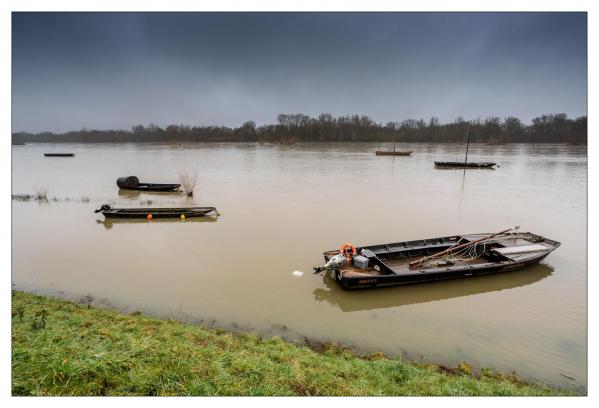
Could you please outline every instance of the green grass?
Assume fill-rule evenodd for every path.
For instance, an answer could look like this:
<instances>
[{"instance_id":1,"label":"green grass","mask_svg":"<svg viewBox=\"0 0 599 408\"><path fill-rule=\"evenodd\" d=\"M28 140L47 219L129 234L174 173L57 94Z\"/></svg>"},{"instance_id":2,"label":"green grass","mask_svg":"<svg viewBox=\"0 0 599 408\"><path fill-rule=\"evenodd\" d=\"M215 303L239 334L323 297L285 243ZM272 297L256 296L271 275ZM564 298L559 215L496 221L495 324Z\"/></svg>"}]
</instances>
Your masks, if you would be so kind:
<instances>
[{"instance_id":1,"label":"green grass","mask_svg":"<svg viewBox=\"0 0 599 408\"><path fill-rule=\"evenodd\" d=\"M453 370L432 365L421 365L388 358L378 353L367 358L359 357L344 348L325 344L302 346L286 342L278 337L264 339L252 333L235 334L172 321L150 318L137 313L126 315L113 310L91 308L64 301L13 291L12 306L12 395L550 395L567 394L541 385L526 384L515 377L494 373L486 370L473 376L467 363Z\"/></svg>"}]
</instances>

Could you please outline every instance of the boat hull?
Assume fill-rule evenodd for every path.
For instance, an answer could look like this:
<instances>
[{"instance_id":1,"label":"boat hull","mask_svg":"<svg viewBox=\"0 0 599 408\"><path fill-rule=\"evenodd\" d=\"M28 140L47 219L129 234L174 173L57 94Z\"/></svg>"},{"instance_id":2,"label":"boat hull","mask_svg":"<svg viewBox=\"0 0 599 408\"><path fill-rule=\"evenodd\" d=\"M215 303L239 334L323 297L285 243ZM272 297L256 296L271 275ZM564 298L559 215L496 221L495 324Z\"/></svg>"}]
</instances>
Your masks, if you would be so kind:
<instances>
[{"instance_id":1,"label":"boat hull","mask_svg":"<svg viewBox=\"0 0 599 408\"><path fill-rule=\"evenodd\" d=\"M461 162L439 162L435 161L435 166L443 168L453 168L457 169L466 168L490 168L494 167L497 163L489 162L471 162L467 163Z\"/></svg>"},{"instance_id":2,"label":"boat hull","mask_svg":"<svg viewBox=\"0 0 599 408\"><path fill-rule=\"evenodd\" d=\"M538 263L562 244L533 234L527 233L535 243L545 248L536 252L506 256L490 251L488 256L481 256L478 261L438 267L409 266L408 262L443 251L462 239L471 240L486 236L481 234L438 238L362 247L356 249L359 254L363 248L373 252L376 256L369 259L369 264L379 266L380 272L371 270L372 274L352 266L345 266L333 271L333 276L340 286L346 290L367 289L438 281L494 274L510 271L519 270ZM340 251L329 251L324 253L326 262ZM513 238L521 247L525 247L526 241ZM504 248L514 248L519 245L509 246L498 245Z\"/></svg>"},{"instance_id":3,"label":"boat hull","mask_svg":"<svg viewBox=\"0 0 599 408\"><path fill-rule=\"evenodd\" d=\"M183 215L187 218L196 217L200 217L212 214L219 215L215 207L190 207L188 208L114 208L104 209L97 211L103 214L107 218L132 218L145 219L151 214L152 218L179 218Z\"/></svg>"},{"instance_id":4,"label":"boat hull","mask_svg":"<svg viewBox=\"0 0 599 408\"><path fill-rule=\"evenodd\" d=\"M396 152L390 151L375 151L375 155L380 156L409 156L414 152L412 151L394 151Z\"/></svg>"},{"instance_id":5,"label":"boat hull","mask_svg":"<svg viewBox=\"0 0 599 408\"><path fill-rule=\"evenodd\" d=\"M180 189L180 184L164 184L144 183L140 183L136 186L126 187L119 187L120 189L138 191L162 192L176 192Z\"/></svg>"},{"instance_id":6,"label":"boat hull","mask_svg":"<svg viewBox=\"0 0 599 408\"><path fill-rule=\"evenodd\" d=\"M47 157L74 157L74 154L72 153L44 153L44 156Z\"/></svg>"}]
</instances>

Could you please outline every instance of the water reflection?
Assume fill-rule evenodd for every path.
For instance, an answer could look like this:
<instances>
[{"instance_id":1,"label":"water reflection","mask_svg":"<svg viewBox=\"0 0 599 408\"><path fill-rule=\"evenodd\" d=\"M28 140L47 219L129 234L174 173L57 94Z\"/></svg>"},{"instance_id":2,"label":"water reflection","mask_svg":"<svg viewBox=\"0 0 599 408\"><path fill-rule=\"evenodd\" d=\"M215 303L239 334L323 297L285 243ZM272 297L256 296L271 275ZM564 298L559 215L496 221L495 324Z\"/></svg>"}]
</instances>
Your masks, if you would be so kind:
<instances>
[{"instance_id":1,"label":"water reflection","mask_svg":"<svg viewBox=\"0 0 599 408\"><path fill-rule=\"evenodd\" d=\"M514 288L531 284L539 281L549 276L553 273L554 268L543 263L523 270L488 276L479 276L463 279L405 286L364 291L345 291L331 278L327 275L324 279L327 290L319 288L313 291L314 299L319 302L325 301L345 312L390 308L449 299Z\"/></svg>"},{"instance_id":2,"label":"water reflection","mask_svg":"<svg viewBox=\"0 0 599 408\"><path fill-rule=\"evenodd\" d=\"M176 218L158 218L150 220L143 219L111 218L107 218L103 220L96 219L96 223L103 225L107 229L111 229L113 225L124 224L137 224L174 223L181 223L185 224L190 223L207 223L216 222L219 218L216 216L205 216L203 217L193 217L187 218L183 220Z\"/></svg>"}]
</instances>

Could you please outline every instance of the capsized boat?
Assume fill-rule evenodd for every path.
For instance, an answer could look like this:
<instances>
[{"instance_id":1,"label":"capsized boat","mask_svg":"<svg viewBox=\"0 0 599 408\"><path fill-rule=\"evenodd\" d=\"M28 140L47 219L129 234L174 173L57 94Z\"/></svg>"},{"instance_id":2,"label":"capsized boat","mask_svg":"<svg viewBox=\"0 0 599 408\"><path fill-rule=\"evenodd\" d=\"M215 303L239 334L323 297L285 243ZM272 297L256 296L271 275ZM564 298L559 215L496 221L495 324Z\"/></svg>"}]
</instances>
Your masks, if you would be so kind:
<instances>
[{"instance_id":1,"label":"capsized boat","mask_svg":"<svg viewBox=\"0 0 599 408\"><path fill-rule=\"evenodd\" d=\"M201 217L212 213L218 216L219 214L215 207L191 207L169 208L113 208L107 204L103 204L101 208L94 211L96 213L101 213L108 218L181 218L182 215L186 217Z\"/></svg>"},{"instance_id":2,"label":"capsized boat","mask_svg":"<svg viewBox=\"0 0 599 408\"><path fill-rule=\"evenodd\" d=\"M498 233L487 234L483 233L451 236L360 247L356 247L347 243L342 245L340 250L324 251L325 265L315 268L315 273L329 273L345 289L360 289L436 281L440 280L492 274L520 269L538 263L562 244L529 232L523 233L517 232L518 226Z\"/></svg>"},{"instance_id":3,"label":"capsized boat","mask_svg":"<svg viewBox=\"0 0 599 408\"><path fill-rule=\"evenodd\" d=\"M142 191L165 192L174 192L178 191L181 185L179 184L150 183L140 183L138 178L135 176L130 176L124 177L117 178L117 186L121 189L133 190Z\"/></svg>"}]
</instances>

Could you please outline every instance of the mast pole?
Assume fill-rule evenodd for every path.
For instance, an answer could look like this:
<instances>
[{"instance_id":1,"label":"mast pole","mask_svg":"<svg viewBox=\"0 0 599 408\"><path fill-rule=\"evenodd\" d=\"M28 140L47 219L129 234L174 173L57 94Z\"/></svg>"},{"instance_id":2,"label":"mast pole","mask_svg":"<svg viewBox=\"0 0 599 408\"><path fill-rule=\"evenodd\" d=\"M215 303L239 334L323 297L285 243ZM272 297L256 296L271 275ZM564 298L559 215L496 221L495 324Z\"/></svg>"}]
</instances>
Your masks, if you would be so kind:
<instances>
[{"instance_id":1,"label":"mast pole","mask_svg":"<svg viewBox=\"0 0 599 408\"><path fill-rule=\"evenodd\" d=\"M465 156L465 160L464 164L466 167L467 163L468 153L469 148L470 130L470 124L468 125L467 142L467 147Z\"/></svg>"}]
</instances>

